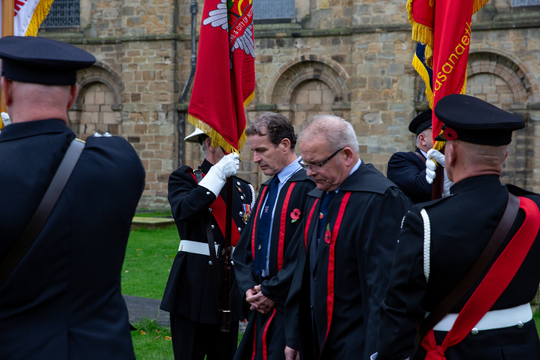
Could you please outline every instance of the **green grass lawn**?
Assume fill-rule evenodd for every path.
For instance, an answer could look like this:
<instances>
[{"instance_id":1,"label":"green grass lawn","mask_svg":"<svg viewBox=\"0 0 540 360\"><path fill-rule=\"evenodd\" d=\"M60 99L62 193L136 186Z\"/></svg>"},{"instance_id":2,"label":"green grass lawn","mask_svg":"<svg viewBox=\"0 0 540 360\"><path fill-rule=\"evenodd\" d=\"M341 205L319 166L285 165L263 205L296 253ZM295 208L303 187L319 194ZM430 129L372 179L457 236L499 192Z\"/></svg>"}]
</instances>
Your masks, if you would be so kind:
<instances>
[{"instance_id":1,"label":"green grass lawn","mask_svg":"<svg viewBox=\"0 0 540 360\"><path fill-rule=\"evenodd\" d=\"M122 294L157 299L162 298L171 267L178 248L179 239L176 227L172 226L164 229L150 230L143 228L131 231L126 250L126 254L122 270ZM174 360L172 345L170 338L171 334L169 328L161 328L151 321L145 321L134 325L139 329L132 332L133 344L137 360Z\"/></svg>"},{"instance_id":2,"label":"green grass lawn","mask_svg":"<svg viewBox=\"0 0 540 360\"><path fill-rule=\"evenodd\" d=\"M179 239L176 227L174 225L164 229L149 230L143 228L131 231L126 251L126 254L122 270L122 294L157 299L161 299L163 294L173 261L178 249Z\"/></svg>"}]
</instances>

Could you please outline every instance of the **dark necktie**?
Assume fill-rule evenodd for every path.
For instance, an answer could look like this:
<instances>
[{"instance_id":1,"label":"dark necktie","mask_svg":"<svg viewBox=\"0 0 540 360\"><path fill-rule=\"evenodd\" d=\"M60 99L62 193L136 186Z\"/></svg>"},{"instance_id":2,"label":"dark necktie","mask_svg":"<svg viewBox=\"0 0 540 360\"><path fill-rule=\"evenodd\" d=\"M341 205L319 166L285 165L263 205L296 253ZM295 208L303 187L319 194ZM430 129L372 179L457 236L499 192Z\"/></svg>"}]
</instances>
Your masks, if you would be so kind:
<instances>
[{"instance_id":1,"label":"dark necktie","mask_svg":"<svg viewBox=\"0 0 540 360\"><path fill-rule=\"evenodd\" d=\"M265 268L266 262L266 258L268 247L268 241L270 230L270 226L272 217L272 213L278 192L279 179L277 175L272 178L270 183L268 193L259 223L256 242L254 265L255 275L257 275Z\"/></svg>"},{"instance_id":2,"label":"dark necktie","mask_svg":"<svg viewBox=\"0 0 540 360\"><path fill-rule=\"evenodd\" d=\"M324 226L326 222L326 217L329 205L331 201L336 194L336 191L331 191L333 192L329 192L325 195L321 204L319 219L318 240L317 244L320 240L322 235L323 236L324 236L323 231Z\"/></svg>"}]
</instances>

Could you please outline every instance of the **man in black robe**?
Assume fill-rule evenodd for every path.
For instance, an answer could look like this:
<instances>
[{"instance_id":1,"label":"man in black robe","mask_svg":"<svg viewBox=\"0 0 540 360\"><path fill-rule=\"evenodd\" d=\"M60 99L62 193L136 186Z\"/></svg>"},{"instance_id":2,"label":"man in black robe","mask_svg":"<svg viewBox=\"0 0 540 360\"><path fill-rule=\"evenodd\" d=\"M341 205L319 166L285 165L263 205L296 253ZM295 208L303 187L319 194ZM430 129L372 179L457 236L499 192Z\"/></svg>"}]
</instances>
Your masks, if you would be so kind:
<instances>
[{"instance_id":1,"label":"man in black robe","mask_svg":"<svg viewBox=\"0 0 540 360\"><path fill-rule=\"evenodd\" d=\"M423 202L431 200L432 194L432 186L426 179L426 163L427 153L433 146L431 125L432 119L432 110L428 109L414 118L409 125L409 130L416 135L416 150L413 152L398 152L393 154L388 162L387 177L392 181L415 203Z\"/></svg>"},{"instance_id":2,"label":"man in black robe","mask_svg":"<svg viewBox=\"0 0 540 360\"><path fill-rule=\"evenodd\" d=\"M350 123L340 118L329 115L319 115L312 119L305 127L300 136L300 147L303 165L318 187L310 192L304 212L306 216L295 237L301 242L297 262L292 266L296 268L286 308L286 349L287 359L295 359L299 354L302 359L364 359L376 349L380 305L386 290L400 226L401 220L411 204L410 200L390 181L371 165L363 163L359 156L359 148L355 132Z\"/></svg>"},{"instance_id":3,"label":"man in black robe","mask_svg":"<svg viewBox=\"0 0 540 360\"><path fill-rule=\"evenodd\" d=\"M212 140L198 129L184 140L192 142L199 142L205 150L205 159L199 168L203 179L198 181L196 171L184 165L172 173L169 179L168 197L181 241L169 277L161 305L161 309L170 313L173 348L175 359L203 360L206 354L208 360L231 360L234 356L237 346L238 334L238 321L243 319L241 308L241 299L235 286L230 289L223 289L224 265L223 249L226 224L225 216L226 178L235 175L239 165L238 154L225 155L221 148L212 146ZM231 243L234 247L249 218L254 198L254 191L250 184L239 178L234 177L232 209L233 222ZM231 302L230 332L221 332L222 315L218 310L217 301L223 301L224 291L230 292ZM207 221L211 221L211 229L215 245L220 287L216 295L213 272L206 229ZM231 284L235 283L232 277Z\"/></svg>"},{"instance_id":4,"label":"man in black robe","mask_svg":"<svg viewBox=\"0 0 540 360\"><path fill-rule=\"evenodd\" d=\"M437 155L438 162L445 165L449 179L455 183L450 189L451 195L443 199L414 206L404 219L389 288L381 312L378 360L425 359L427 354L423 344L415 349L415 339L417 328L427 314L432 312L462 280L482 255L502 218L511 193L519 197L519 205L527 203L537 210L540 196L510 185L502 186L499 179L513 131L523 128L525 124L521 118L473 97L462 95L449 95L438 102L435 111L437 118L444 123L445 156ZM442 313L443 318L423 340L427 342L432 335L438 348L430 353L430 359L441 359L443 355L447 360L468 359L482 360L511 359L540 359L540 344L529 303L537 292L540 279L540 243L538 233L531 230L532 247L523 253L522 262L517 262L517 254L513 253L514 259L504 262L503 273L508 273L513 265L518 267L517 272L509 277L509 285L503 285L503 276L495 278L488 293L476 293L480 283L484 284L487 270L481 271L479 279L464 288L464 296L457 296L448 313ZM510 241L524 225L524 219L530 219L538 230L540 219L533 220L530 214L520 210L508 220L507 236L501 235L501 247L494 247L496 252L486 269L493 268L495 261L500 259L514 241L525 241L522 236ZM478 301L463 319L479 318L464 328L464 338L446 349L443 340L450 341L459 327L448 333L463 320L457 315L474 302ZM480 306L486 306L485 311L479 313ZM498 291L502 293L491 298Z\"/></svg>"},{"instance_id":5,"label":"man in black robe","mask_svg":"<svg viewBox=\"0 0 540 360\"><path fill-rule=\"evenodd\" d=\"M298 245L291 240L305 215L302 211L307 199L306 194L316 186L301 167L295 154L296 136L293 126L287 118L279 114L265 113L253 121L246 129L247 140L253 153L254 162L258 164L266 175L273 177L263 184L250 221L242 236L233 256L236 276L241 293L245 295L246 309L251 308L248 315L249 323L237 353L235 359L279 360L285 358L284 307L294 269L285 265L295 259Z\"/></svg>"}]
</instances>

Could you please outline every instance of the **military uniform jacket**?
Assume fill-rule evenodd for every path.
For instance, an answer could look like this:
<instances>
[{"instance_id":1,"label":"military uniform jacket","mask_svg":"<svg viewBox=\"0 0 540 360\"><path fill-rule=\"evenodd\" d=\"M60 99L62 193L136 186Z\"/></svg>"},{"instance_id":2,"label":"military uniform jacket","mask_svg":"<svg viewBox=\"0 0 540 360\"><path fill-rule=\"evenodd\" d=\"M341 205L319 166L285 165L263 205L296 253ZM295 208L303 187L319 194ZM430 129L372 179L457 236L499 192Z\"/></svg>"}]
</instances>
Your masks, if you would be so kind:
<instances>
[{"instance_id":1,"label":"military uniform jacket","mask_svg":"<svg viewBox=\"0 0 540 360\"><path fill-rule=\"evenodd\" d=\"M367 359L366 355L376 347L380 306L388 284L390 270L402 218L411 205L410 200L390 181L371 165L363 164L344 181L329 206L326 218L330 233L334 231L338 217L342 218L337 238L326 241L323 230L317 252L315 299L313 310L318 345L313 352L312 334L314 330L310 312L310 265L309 252L314 233L318 227L319 209L323 192L315 188L310 194L304 212L308 215L301 225L302 231L297 232L295 241L301 241L296 269L285 309L287 345L300 351L302 359L316 359L321 352L321 359ZM345 197L349 197L345 207L340 211Z\"/></svg>"},{"instance_id":2,"label":"military uniform jacket","mask_svg":"<svg viewBox=\"0 0 540 360\"><path fill-rule=\"evenodd\" d=\"M417 148L415 152L400 152L393 154L388 163L387 176L394 183L415 203L430 201L432 197L432 186L426 181L426 167L425 162L420 159L417 154L424 157L420 150Z\"/></svg>"},{"instance_id":3,"label":"military uniform jacket","mask_svg":"<svg viewBox=\"0 0 540 360\"><path fill-rule=\"evenodd\" d=\"M161 305L161 309L190 319L195 322L207 324L217 324L221 323L218 311L213 282L212 268L209 264L210 256L182 252L178 252L173 263ZM168 197L179 234L180 239L202 242L208 245L205 226L210 207L216 198L212 192L205 188L198 185L192 173L192 169L186 166L182 166L170 175L168 187L169 192ZM249 212L252 204L253 194L252 187L242 179L234 177L232 212L233 220L241 235L250 215L245 216L245 211ZM232 301L231 308L231 320L236 321L243 318L241 308L241 297L235 287L231 294ZM215 243L224 246L225 238L212 214L213 235ZM223 257L219 256L218 260L220 279L220 284L223 285ZM200 168L205 175L210 169L212 164L205 160ZM226 201L226 184L219 195ZM232 276L230 281L232 285L235 272L231 271Z\"/></svg>"},{"instance_id":4,"label":"military uniform jacket","mask_svg":"<svg viewBox=\"0 0 540 360\"><path fill-rule=\"evenodd\" d=\"M465 178L451 187L452 195L444 199L414 206L405 218L392 274L391 283L382 310L378 360L403 359L413 354L416 328L423 319L426 312L432 311L466 274L476 261L484 249L501 219L505 209L509 191L515 195L530 198L538 205L540 201L540 196L512 186L502 186L496 175ZM476 335L469 334L464 340L446 351L447 360L462 359L540 359L539 343L534 321L530 321L522 328L513 327L481 331ZM497 310L515 307L530 302L537 292L540 279L540 242L537 237L523 263L512 281L490 310ZM422 208L426 209L431 223L430 272L427 284L424 272L424 227L420 212ZM524 221L524 212L520 209L516 219L502 247L506 246ZM472 294L472 289L450 312L458 313ZM435 331L436 342L441 345L446 332ZM411 358L424 360L425 352L422 348Z\"/></svg>"},{"instance_id":5,"label":"military uniform jacket","mask_svg":"<svg viewBox=\"0 0 540 360\"><path fill-rule=\"evenodd\" d=\"M132 146L121 137L89 137L78 162L47 222L31 247L0 289L0 358L13 360L72 359L134 359L126 305L120 291L120 275L132 219L144 186L144 169ZM9 250L20 237L38 206L75 134L60 120L51 119L12 124L4 128L0 135L0 227L0 259L4 258Z\"/></svg>"}]
</instances>

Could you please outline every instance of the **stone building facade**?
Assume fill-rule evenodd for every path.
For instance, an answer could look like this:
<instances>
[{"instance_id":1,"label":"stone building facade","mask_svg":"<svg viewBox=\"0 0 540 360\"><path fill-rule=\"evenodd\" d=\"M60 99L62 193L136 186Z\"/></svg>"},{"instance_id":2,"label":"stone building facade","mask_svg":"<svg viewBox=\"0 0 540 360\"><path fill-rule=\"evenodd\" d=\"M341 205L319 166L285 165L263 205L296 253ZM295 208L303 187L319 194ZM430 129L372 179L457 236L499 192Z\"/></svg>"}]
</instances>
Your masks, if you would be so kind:
<instances>
[{"instance_id":1,"label":"stone building facade","mask_svg":"<svg viewBox=\"0 0 540 360\"><path fill-rule=\"evenodd\" d=\"M386 173L386 164L392 153L414 148L414 136L407 131L408 124L417 113L427 108L422 83L411 64L416 44L411 39L411 27L408 23L405 0L255 0L257 6L270 6L274 11L255 12L256 72L257 80L256 97L246 110L249 120L266 111L276 111L289 117L299 132L306 120L318 113L334 113L351 122L357 132L362 159ZM91 68L79 73L80 96L69 113L73 130L82 138L99 131L123 136L134 146L146 169L146 186L140 208L166 208L168 175L181 164L197 165L204 156L199 147L177 141L194 128L183 121L190 93L183 104L179 101L191 70L191 32L192 0L80 0L80 23L75 27L42 29L39 35L66 41L93 53L99 61ZM516 133L504 168L503 180L540 193L540 0L492 0L474 18L468 70L467 93L524 116L528 127ZM266 179L251 160L250 150L247 144L242 151L243 160L240 175L258 187ZM197 33L200 25L203 0L198 0Z\"/></svg>"}]
</instances>

